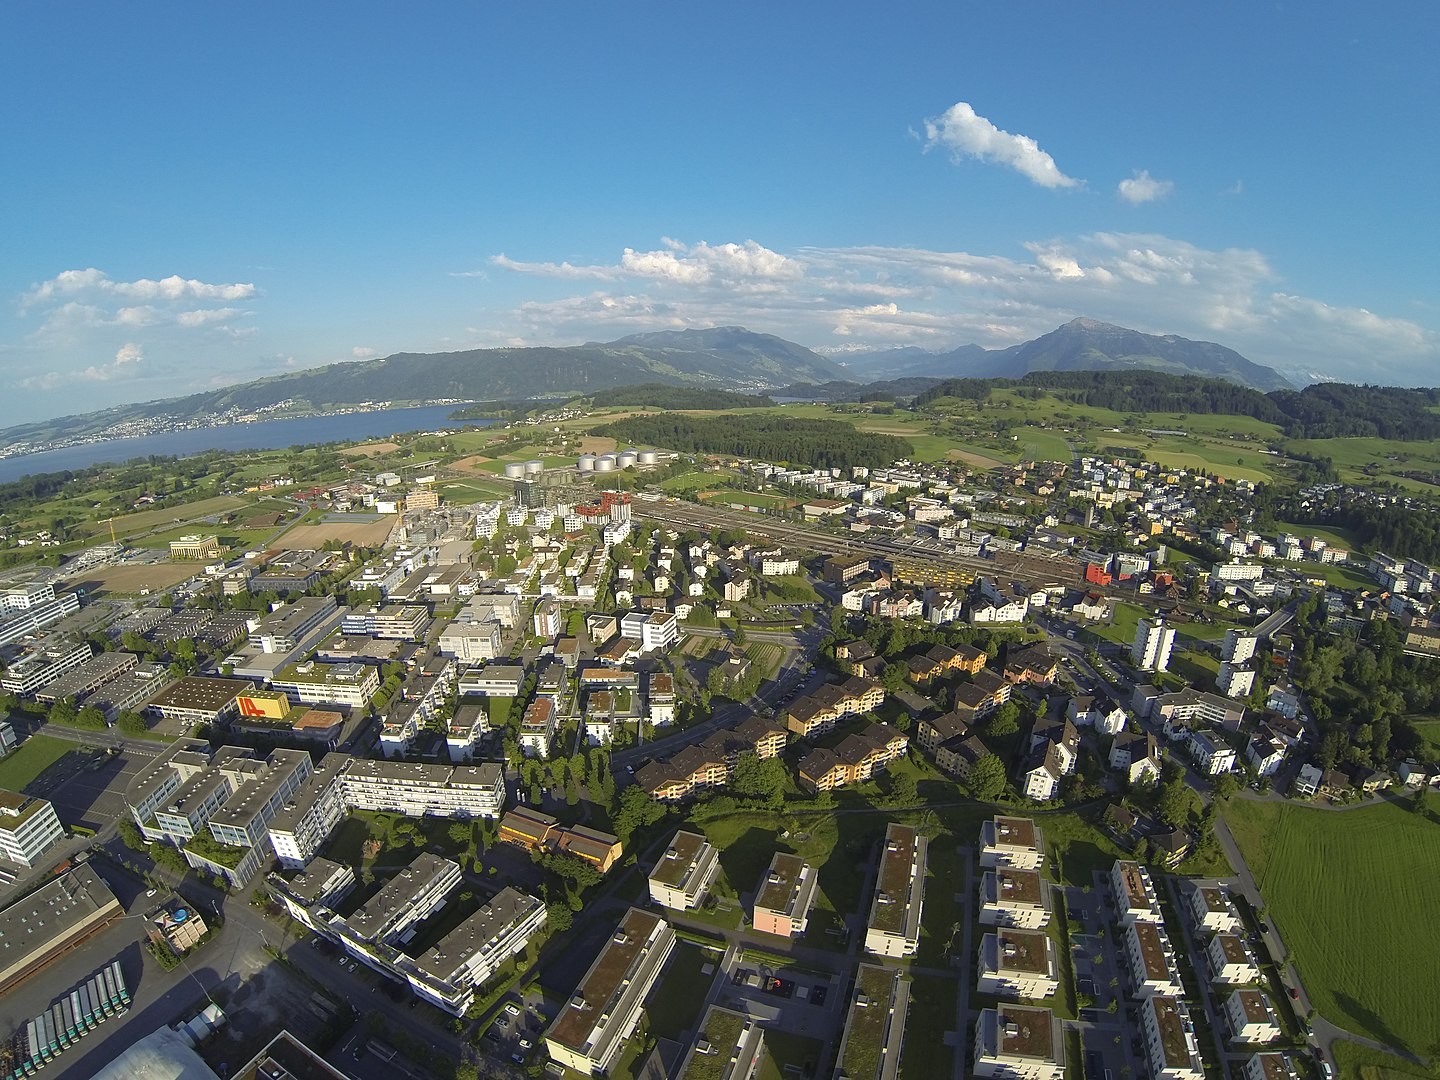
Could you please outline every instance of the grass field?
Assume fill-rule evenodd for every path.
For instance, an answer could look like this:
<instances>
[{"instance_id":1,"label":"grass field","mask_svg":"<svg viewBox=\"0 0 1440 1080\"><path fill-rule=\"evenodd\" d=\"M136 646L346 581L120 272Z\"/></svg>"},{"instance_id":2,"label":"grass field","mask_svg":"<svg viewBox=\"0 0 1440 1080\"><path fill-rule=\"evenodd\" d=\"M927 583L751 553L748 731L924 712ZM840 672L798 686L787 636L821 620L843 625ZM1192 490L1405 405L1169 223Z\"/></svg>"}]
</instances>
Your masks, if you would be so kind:
<instances>
[{"instance_id":1,"label":"grass field","mask_svg":"<svg viewBox=\"0 0 1440 1080\"><path fill-rule=\"evenodd\" d=\"M1041 430L1026 428L1018 432L1019 445L1024 456L1034 461L1052 461L1070 463L1073 456L1069 445L1063 437Z\"/></svg>"},{"instance_id":2,"label":"grass field","mask_svg":"<svg viewBox=\"0 0 1440 1080\"><path fill-rule=\"evenodd\" d=\"M328 541L350 542L363 547L381 547L399 519L394 515L383 515L373 522L324 522L316 524L297 525L273 542L272 547L280 549L298 550L319 549Z\"/></svg>"},{"instance_id":3,"label":"grass field","mask_svg":"<svg viewBox=\"0 0 1440 1080\"><path fill-rule=\"evenodd\" d=\"M0 762L0 788L18 792L68 752L79 748L79 744L67 740L44 735L33 735L25 740L16 750Z\"/></svg>"},{"instance_id":4,"label":"grass field","mask_svg":"<svg viewBox=\"0 0 1440 1080\"><path fill-rule=\"evenodd\" d=\"M1259 454L1257 450L1246 446L1178 436L1149 436L1142 433L1114 433L1106 431L1094 435L1097 445L1133 448L1142 453L1146 459L1170 467L1205 471L1229 480L1250 480L1256 482L1268 482L1274 478L1276 459Z\"/></svg>"},{"instance_id":5,"label":"grass field","mask_svg":"<svg viewBox=\"0 0 1440 1080\"><path fill-rule=\"evenodd\" d=\"M726 470L721 472L705 472L697 471L684 473L665 480L659 485L662 490L669 492L687 492L701 490L712 487L717 483L717 477L739 475Z\"/></svg>"},{"instance_id":6,"label":"grass field","mask_svg":"<svg viewBox=\"0 0 1440 1080\"><path fill-rule=\"evenodd\" d=\"M796 501L783 496L726 489L701 491L698 497L704 501L724 505L753 507L764 510L778 509L787 510L797 505Z\"/></svg>"},{"instance_id":7,"label":"grass field","mask_svg":"<svg viewBox=\"0 0 1440 1080\"><path fill-rule=\"evenodd\" d=\"M249 500L235 496L220 496L178 506L140 512L114 518L113 523L115 534L121 538L172 524L177 520L188 521L212 515L223 514L249 506ZM107 519L89 521L79 526L80 531L93 535L109 534L112 522Z\"/></svg>"},{"instance_id":8,"label":"grass field","mask_svg":"<svg viewBox=\"0 0 1440 1080\"><path fill-rule=\"evenodd\" d=\"M1428 719L1417 719L1410 722L1425 745L1434 753L1440 753L1440 720Z\"/></svg>"},{"instance_id":9,"label":"grass field","mask_svg":"<svg viewBox=\"0 0 1440 1080\"><path fill-rule=\"evenodd\" d=\"M1260 886L1268 910L1289 948L1318 1012L1344 1028L1428 1056L1436 1045L1435 1001L1440 999L1440 940L1431 917L1440 887L1440 797L1431 796L1424 814L1388 803L1356 810L1333 811L1245 799L1232 799L1223 813Z\"/></svg>"}]
</instances>

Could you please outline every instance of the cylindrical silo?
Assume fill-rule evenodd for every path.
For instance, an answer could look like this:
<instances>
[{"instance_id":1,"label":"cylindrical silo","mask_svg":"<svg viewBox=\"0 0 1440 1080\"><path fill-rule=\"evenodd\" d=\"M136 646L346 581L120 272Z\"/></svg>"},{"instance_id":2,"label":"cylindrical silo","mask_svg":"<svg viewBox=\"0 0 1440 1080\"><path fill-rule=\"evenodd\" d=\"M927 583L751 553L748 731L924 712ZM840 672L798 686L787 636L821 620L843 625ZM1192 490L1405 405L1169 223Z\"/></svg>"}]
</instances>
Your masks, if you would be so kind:
<instances>
[{"instance_id":1,"label":"cylindrical silo","mask_svg":"<svg viewBox=\"0 0 1440 1080\"><path fill-rule=\"evenodd\" d=\"M638 460L638 451L632 450L626 450L619 453L616 457L616 464L621 469L628 469L634 467Z\"/></svg>"},{"instance_id":2,"label":"cylindrical silo","mask_svg":"<svg viewBox=\"0 0 1440 1080\"><path fill-rule=\"evenodd\" d=\"M641 465L653 465L658 463L658 453L654 450L643 450L638 452L638 463Z\"/></svg>"},{"instance_id":3,"label":"cylindrical silo","mask_svg":"<svg viewBox=\"0 0 1440 1080\"><path fill-rule=\"evenodd\" d=\"M524 465L519 462L507 463L504 467L504 475L506 479L515 480L520 479L524 476L525 470Z\"/></svg>"},{"instance_id":4,"label":"cylindrical silo","mask_svg":"<svg viewBox=\"0 0 1440 1080\"><path fill-rule=\"evenodd\" d=\"M595 464L595 471L604 473L612 471L616 468L616 459L614 455L610 454L605 454L596 459Z\"/></svg>"},{"instance_id":5,"label":"cylindrical silo","mask_svg":"<svg viewBox=\"0 0 1440 1080\"><path fill-rule=\"evenodd\" d=\"M578 462L578 470L583 473L594 472L596 464L596 456L592 454L584 454L579 457Z\"/></svg>"},{"instance_id":6,"label":"cylindrical silo","mask_svg":"<svg viewBox=\"0 0 1440 1080\"><path fill-rule=\"evenodd\" d=\"M523 471L526 476L534 476L543 473L544 469L544 465L542 461L538 459L533 459L525 462L523 466Z\"/></svg>"}]
</instances>

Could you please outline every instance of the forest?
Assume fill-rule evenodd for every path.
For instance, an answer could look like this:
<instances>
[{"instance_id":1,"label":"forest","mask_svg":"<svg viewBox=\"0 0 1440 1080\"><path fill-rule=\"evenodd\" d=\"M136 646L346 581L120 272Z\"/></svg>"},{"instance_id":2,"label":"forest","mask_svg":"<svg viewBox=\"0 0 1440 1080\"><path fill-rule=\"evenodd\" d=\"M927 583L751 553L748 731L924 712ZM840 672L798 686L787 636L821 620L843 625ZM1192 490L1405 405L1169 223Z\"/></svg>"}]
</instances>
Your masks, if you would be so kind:
<instances>
[{"instance_id":1,"label":"forest","mask_svg":"<svg viewBox=\"0 0 1440 1080\"><path fill-rule=\"evenodd\" d=\"M751 395L725 390L655 383L646 383L599 391L589 397L590 404L595 408L618 406L644 406L673 410L713 410L768 407L776 404L769 397L762 395Z\"/></svg>"},{"instance_id":2,"label":"forest","mask_svg":"<svg viewBox=\"0 0 1440 1080\"><path fill-rule=\"evenodd\" d=\"M912 444L900 437L860 432L844 421L794 418L782 415L725 415L701 417L669 413L660 415L632 417L596 430L598 434L614 437L623 444L657 446L685 453L711 453L819 468L836 468L847 471L854 466L881 467L913 454Z\"/></svg>"},{"instance_id":3,"label":"forest","mask_svg":"<svg viewBox=\"0 0 1440 1080\"><path fill-rule=\"evenodd\" d=\"M916 408L945 397L982 401L996 388L1042 391L1075 403L1122 412L1138 412L1242 415L1278 425L1289 439L1368 437L1417 442L1440 437L1440 389L1391 387L1329 383L1316 383L1300 391L1280 390L1264 394L1225 380L1139 371L1112 372L1078 371L1070 372L1032 372L1020 379L949 379L916 396Z\"/></svg>"}]
</instances>

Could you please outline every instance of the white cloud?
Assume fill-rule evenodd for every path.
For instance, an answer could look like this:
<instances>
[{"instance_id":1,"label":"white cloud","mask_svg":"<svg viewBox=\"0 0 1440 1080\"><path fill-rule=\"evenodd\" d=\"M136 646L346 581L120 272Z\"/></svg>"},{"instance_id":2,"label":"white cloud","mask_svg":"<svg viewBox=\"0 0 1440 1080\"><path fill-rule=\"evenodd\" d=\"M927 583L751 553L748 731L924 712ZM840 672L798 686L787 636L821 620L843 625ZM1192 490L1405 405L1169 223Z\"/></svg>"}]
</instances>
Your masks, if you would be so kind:
<instances>
[{"instance_id":1,"label":"white cloud","mask_svg":"<svg viewBox=\"0 0 1440 1080\"><path fill-rule=\"evenodd\" d=\"M783 254L754 246L782 261L784 281L707 275L702 245L667 247L643 262L648 272L629 274L631 288L524 303L475 337L473 344L548 344L607 339L642 330L735 324L772 332L824 351L920 344L937 350L971 342L994 348L1035 337L1081 315L1155 332L1221 342L1258 362L1282 368L1332 371L1358 381L1432 382L1440 361L1440 336L1415 322L1290 294L1263 253L1249 248L1208 249L1162 235L1106 232L1028 242L1019 256L890 247L804 248Z\"/></svg>"},{"instance_id":2,"label":"white cloud","mask_svg":"<svg viewBox=\"0 0 1440 1080\"><path fill-rule=\"evenodd\" d=\"M247 314L241 309L228 307L211 309L195 309L183 311L176 314L174 320L177 325L188 328L204 326L223 322Z\"/></svg>"},{"instance_id":3,"label":"white cloud","mask_svg":"<svg viewBox=\"0 0 1440 1080\"><path fill-rule=\"evenodd\" d=\"M1035 139L1002 130L986 118L978 115L970 104L962 101L955 104L939 117L928 118L925 122L925 150L940 146L948 148L955 159L972 158L983 162L1001 164L1017 171L1038 185L1049 188L1068 188L1081 186L1082 182L1061 172L1051 155L1040 149Z\"/></svg>"},{"instance_id":4,"label":"white cloud","mask_svg":"<svg viewBox=\"0 0 1440 1080\"><path fill-rule=\"evenodd\" d=\"M1232 196L1238 196L1244 193L1244 186L1243 181L1237 179L1234 183L1220 192L1221 195Z\"/></svg>"},{"instance_id":5,"label":"white cloud","mask_svg":"<svg viewBox=\"0 0 1440 1080\"><path fill-rule=\"evenodd\" d=\"M134 342L124 344L115 352L113 362L106 364L90 365L82 369L67 371L54 370L20 380L19 385L30 389L49 390L63 385L88 382L107 382L118 377L129 377L137 371L144 358L143 348Z\"/></svg>"},{"instance_id":6,"label":"white cloud","mask_svg":"<svg viewBox=\"0 0 1440 1080\"><path fill-rule=\"evenodd\" d=\"M1174 189L1173 181L1153 178L1147 170L1139 170L1134 172L1131 178L1120 181L1118 185L1118 195L1125 201L1135 205L1151 202L1168 196Z\"/></svg>"},{"instance_id":7,"label":"white cloud","mask_svg":"<svg viewBox=\"0 0 1440 1080\"><path fill-rule=\"evenodd\" d=\"M373 358L378 355L378 350L371 347L363 346L354 346L351 351L352 356L358 360L365 360Z\"/></svg>"},{"instance_id":8,"label":"white cloud","mask_svg":"<svg viewBox=\"0 0 1440 1080\"><path fill-rule=\"evenodd\" d=\"M143 359L143 349L136 343L126 343L117 350L114 360L114 365L117 369L127 365L140 363Z\"/></svg>"},{"instance_id":9,"label":"white cloud","mask_svg":"<svg viewBox=\"0 0 1440 1080\"><path fill-rule=\"evenodd\" d=\"M90 294L108 295L125 299L175 301L189 299L234 301L252 298L259 294L256 285L249 283L215 284L173 275L162 279L139 279L127 282L114 280L101 270L93 268L63 271L50 280L35 285L22 298L22 306L31 306L65 296Z\"/></svg>"},{"instance_id":10,"label":"white cloud","mask_svg":"<svg viewBox=\"0 0 1440 1080\"><path fill-rule=\"evenodd\" d=\"M744 242L713 245L703 241L691 245L669 238L662 238L662 248L646 252L626 247L616 265L575 265L569 262L521 262L500 254L489 259L493 266L515 272L560 279L613 281L629 277L665 281L681 285L764 288L779 282L793 281L804 275L803 267L794 260L750 240Z\"/></svg>"}]
</instances>

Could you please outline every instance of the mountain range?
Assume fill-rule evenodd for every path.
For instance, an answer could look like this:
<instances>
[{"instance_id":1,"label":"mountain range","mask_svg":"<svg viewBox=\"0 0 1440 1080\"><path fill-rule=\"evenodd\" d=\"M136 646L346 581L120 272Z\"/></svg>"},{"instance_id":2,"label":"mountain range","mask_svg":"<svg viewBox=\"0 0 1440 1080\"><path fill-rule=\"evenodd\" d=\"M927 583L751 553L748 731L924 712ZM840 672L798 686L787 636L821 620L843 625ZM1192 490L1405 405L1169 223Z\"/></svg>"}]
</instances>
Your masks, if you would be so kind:
<instances>
[{"instance_id":1,"label":"mountain range","mask_svg":"<svg viewBox=\"0 0 1440 1080\"><path fill-rule=\"evenodd\" d=\"M603 389L645 383L701 386L754 392L879 377L1019 377L1031 371L1148 370L1223 378L1260 390L1287 389L1290 384L1274 370L1252 362L1223 346L1171 336L1158 337L1087 319L1077 319L1033 341L994 351L971 344L941 355L911 349L849 356L844 366L792 341L736 327L663 331L565 347L497 348L441 353L398 353L382 359L344 363L284 374L180 398L118 406L98 412L23 425L0 432L0 439L16 442L94 435L123 423L161 417L183 422L217 416L231 410L248 413L285 404L285 416L320 413L372 402L406 404L440 400L493 401L581 396Z\"/></svg>"},{"instance_id":2,"label":"mountain range","mask_svg":"<svg viewBox=\"0 0 1440 1080\"><path fill-rule=\"evenodd\" d=\"M848 378L864 383L874 378L919 377L1019 378L1036 371L1143 370L1221 378L1261 391L1293 389L1293 385L1275 369L1252 362L1235 351L1215 343L1194 341L1174 335L1156 336L1086 318L1077 318L1038 338L1003 349L988 349L971 344L938 354L915 348L851 354L843 358Z\"/></svg>"}]
</instances>

